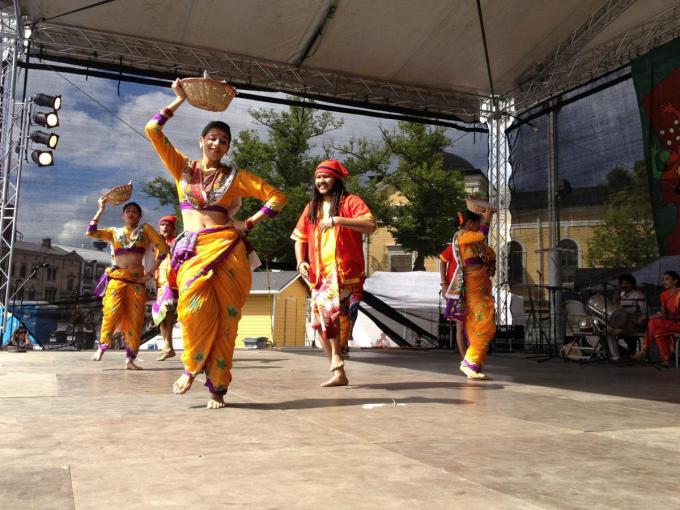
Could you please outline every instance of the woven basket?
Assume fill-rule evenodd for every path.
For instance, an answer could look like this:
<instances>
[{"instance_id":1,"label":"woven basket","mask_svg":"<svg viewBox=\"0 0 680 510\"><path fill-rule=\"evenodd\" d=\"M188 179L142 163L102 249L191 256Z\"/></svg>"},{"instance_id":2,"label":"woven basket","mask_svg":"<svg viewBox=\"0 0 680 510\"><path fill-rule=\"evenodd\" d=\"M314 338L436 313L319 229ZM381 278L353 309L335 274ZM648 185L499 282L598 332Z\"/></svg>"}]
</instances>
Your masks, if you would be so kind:
<instances>
[{"instance_id":1,"label":"woven basket","mask_svg":"<svg viewBox=\"0 0 680 510\"><path fill-rule=\"evenodd\" d=\"M129 200L132 194L132 190L133 188L131 180L129 183L115 187L106 193L105 196L106 201L114 205L118 205L125 201Z\"/></svg>"},{"instance_id":2,"label":"woven basket","mask_svg":"<svg viewBox=\"0 0 680 510\"><path fill-rule=\"evenodd\" d=\"M488 202L478 199L466 198L466 206L468 210L474 213L479 214L484 214L487 209L492 208Z\"/></svg>"},{"instance_id":3,"label":"woven basket","mask_svg":"<svg viewBox=\"0 0 680 510\"><path fill-rule=\"evenodd\" d=\"M188 78L180 80L181 85L187 96L188 102L194 107L210 111L225 111L237 93L236 89L225 82L221 82L208 77L206 72L203 78Z\"/></svg>"}]
</instances>

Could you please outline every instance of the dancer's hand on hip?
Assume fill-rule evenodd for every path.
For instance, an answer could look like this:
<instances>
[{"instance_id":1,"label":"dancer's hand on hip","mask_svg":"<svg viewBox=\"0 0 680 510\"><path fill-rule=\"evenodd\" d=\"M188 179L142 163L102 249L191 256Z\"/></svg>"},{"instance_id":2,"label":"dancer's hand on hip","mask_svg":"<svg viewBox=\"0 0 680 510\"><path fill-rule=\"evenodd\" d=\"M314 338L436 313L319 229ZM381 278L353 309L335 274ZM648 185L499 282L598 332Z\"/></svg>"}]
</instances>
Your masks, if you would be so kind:
<instances>
[{"instance_id":1,"label":"dancer's hand on hip","mask_svg":"<svg viewBox=\"0 0 680 510\"><path fill-rule=\"evenodd\" d=\"M298 264L298 271L305 279L309 279L309 263L305 261L303 261Z\"/></svg>"}]
</instances>

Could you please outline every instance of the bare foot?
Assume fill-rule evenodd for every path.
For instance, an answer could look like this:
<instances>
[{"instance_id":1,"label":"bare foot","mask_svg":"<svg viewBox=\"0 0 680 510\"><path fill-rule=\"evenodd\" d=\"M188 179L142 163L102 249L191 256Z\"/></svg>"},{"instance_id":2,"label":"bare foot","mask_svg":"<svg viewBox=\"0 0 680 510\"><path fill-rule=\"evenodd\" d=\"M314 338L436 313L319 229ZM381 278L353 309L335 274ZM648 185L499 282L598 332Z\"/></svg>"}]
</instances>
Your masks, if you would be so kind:
<instances>
[{"instance_id":1,"label":"bare foot","mask_svg":"<svg viewBox=\"0 0 680 510\"><path fill-rule=\"evenodd\" d=\"M636 361L644 361L646 357L647 353L645 350L640 350L640 351L632 356L630 358Z\"/></svg>"},{"instance_id":2,"label":"bare foot","mask_svg":"<svg viewBox=\"0 0 680 510\"><path fill-rule=\"evenodd\" d=\"M172 357L176 356L174 349L169 349L171 350L163 351L160 357L158 357L156 361L164 361Z\"/></svg>"},{"instance_id":3,"label":"bare foot","mask_svg":"<svg viewBox=\"0 0 680 510\"><path fill-rule=\"evenodd\" d=\"M96 352L91 358L92 361L100 361L102 358L105 351L99 348L98 348Z\"/></svg>"},{"instance_id":4,"label":"bare foot","mask_svg":"<svg viewBox=\"0 0 680 510\"><path fill-rule=\"evenodd\" d=\"M348 385L348 379L343 369L341 368L334 371L334 375L328 380L320 385L321 387L325 387L344 386Z\"/></svg>"},{"instance_id":5,"label":"bare foot","mask_svg":"<svg viewBox=\"0 0 680 510\"><path fill-rule=\"evenodd\" d=\"M191 388L194 378L189 374L185 372L174 382L173 387L173 393L178 394L183 394L187 392Z\"/></svg>"},{"instance_id":6,"label":"bare foot","mask_svg":"<svg viewBox=\"0 0 680 510\"><path fill-rule=\"evenodd\" d=\"M226 407L226 403L225 403L223 394L219 394L211 393L210 399L208 402L206 407L209 409L217 409Z\"/></svg>"},{"instance_id":7,"label":"bare foot","mask_svg":"<svg viewBox=\"0 0 680 510\"><path fill-rule=\"evenodd\" d=\"M126 358L125 368L128 370L142 370L144 369L140 366L136 365L133 360L129 359Z\"/></svg>"},{"instance_id":8,"label":"bare foot","mask_svg":"<svg viewBox=\"0 0 680 510\"><path fill-rule=\"evenodd\" d=\"M331 366L330 370L333 371L340 369L344 367L344 361L341 355L332 355L331 360Z\"/></svg>"},{"instance_id":9,"label":"bare foot","mask_svg":"<svg viewBox=\"0 0 680 510\"><path fill-rule=\"evenodd\" d=\"M465 364L461 363L460 367L459 367L462 372L466 375L468 379L471 379L484 380L489 378L484 374L480 372L479 373L466 366Z\"/></svg>"}]
</instances>

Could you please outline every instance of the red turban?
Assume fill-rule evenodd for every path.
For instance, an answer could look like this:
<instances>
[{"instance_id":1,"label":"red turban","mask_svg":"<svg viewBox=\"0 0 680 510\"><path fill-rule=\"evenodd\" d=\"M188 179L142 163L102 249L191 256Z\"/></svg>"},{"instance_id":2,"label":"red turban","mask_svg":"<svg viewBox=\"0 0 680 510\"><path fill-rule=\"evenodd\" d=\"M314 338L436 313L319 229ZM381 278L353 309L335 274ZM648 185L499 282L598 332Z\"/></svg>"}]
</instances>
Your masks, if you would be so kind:
<instances>
[{"instance_id":1,"label":"red turban","mask_svg":"<svg viewBox=\"0 0 680 510\"><path fill-rule=\"evenodd\" d=\"M343 179L348 176L349 176L349 172L346 167L336 160L325 160L319 164L316 168L314 175L318 175L320 173L324 173L332 176L339 179Z\"/></svg>"},{"instance_id":2,"label":"red turban","mask_svg":"<svg viewBox=\"0 0 680 510\"><path fill-rule=\"evenodd\" d=\"M165 216L161 217L158 223L159 227L162 223L166 222L171 223L175 228L177 217L173 215L167 215L169 216Z\"/></svg>"}]
</instances>

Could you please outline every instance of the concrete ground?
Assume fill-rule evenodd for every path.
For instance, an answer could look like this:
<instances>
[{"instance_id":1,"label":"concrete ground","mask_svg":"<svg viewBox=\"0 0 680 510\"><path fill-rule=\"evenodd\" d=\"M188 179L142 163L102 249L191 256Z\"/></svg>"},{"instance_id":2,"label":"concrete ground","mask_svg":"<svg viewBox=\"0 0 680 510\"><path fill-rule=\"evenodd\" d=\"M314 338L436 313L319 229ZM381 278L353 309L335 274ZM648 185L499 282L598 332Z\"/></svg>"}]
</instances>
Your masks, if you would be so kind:
<instances>
[{"instance_id":1,"label":"concrete ground","mask_svg":"<svg viewBox=\"0 0 680 510\"><path fill-rule=\"evenodd\" d=\"M674 369L659 370L652 366L583 365L555 360L540 364L519 354L492 355L487 369L494 381L470 383L457 372L457 355L448 352L354 351L348 365L351 387L322 389L317 385L328 377L327 364L317 351L238 351L226 410L204 410L207 392L199 383L184 397L171 394L171 383L181 372L180 361L154 362L157 352L142 352L143 372L124 372L122 352L108 352L101 363L90 362L87 352L0 353L0 507L8 509L217 509L228 508L363 509L404 509L680 508L680 373Z\"/></svg>"}]
</instances>

